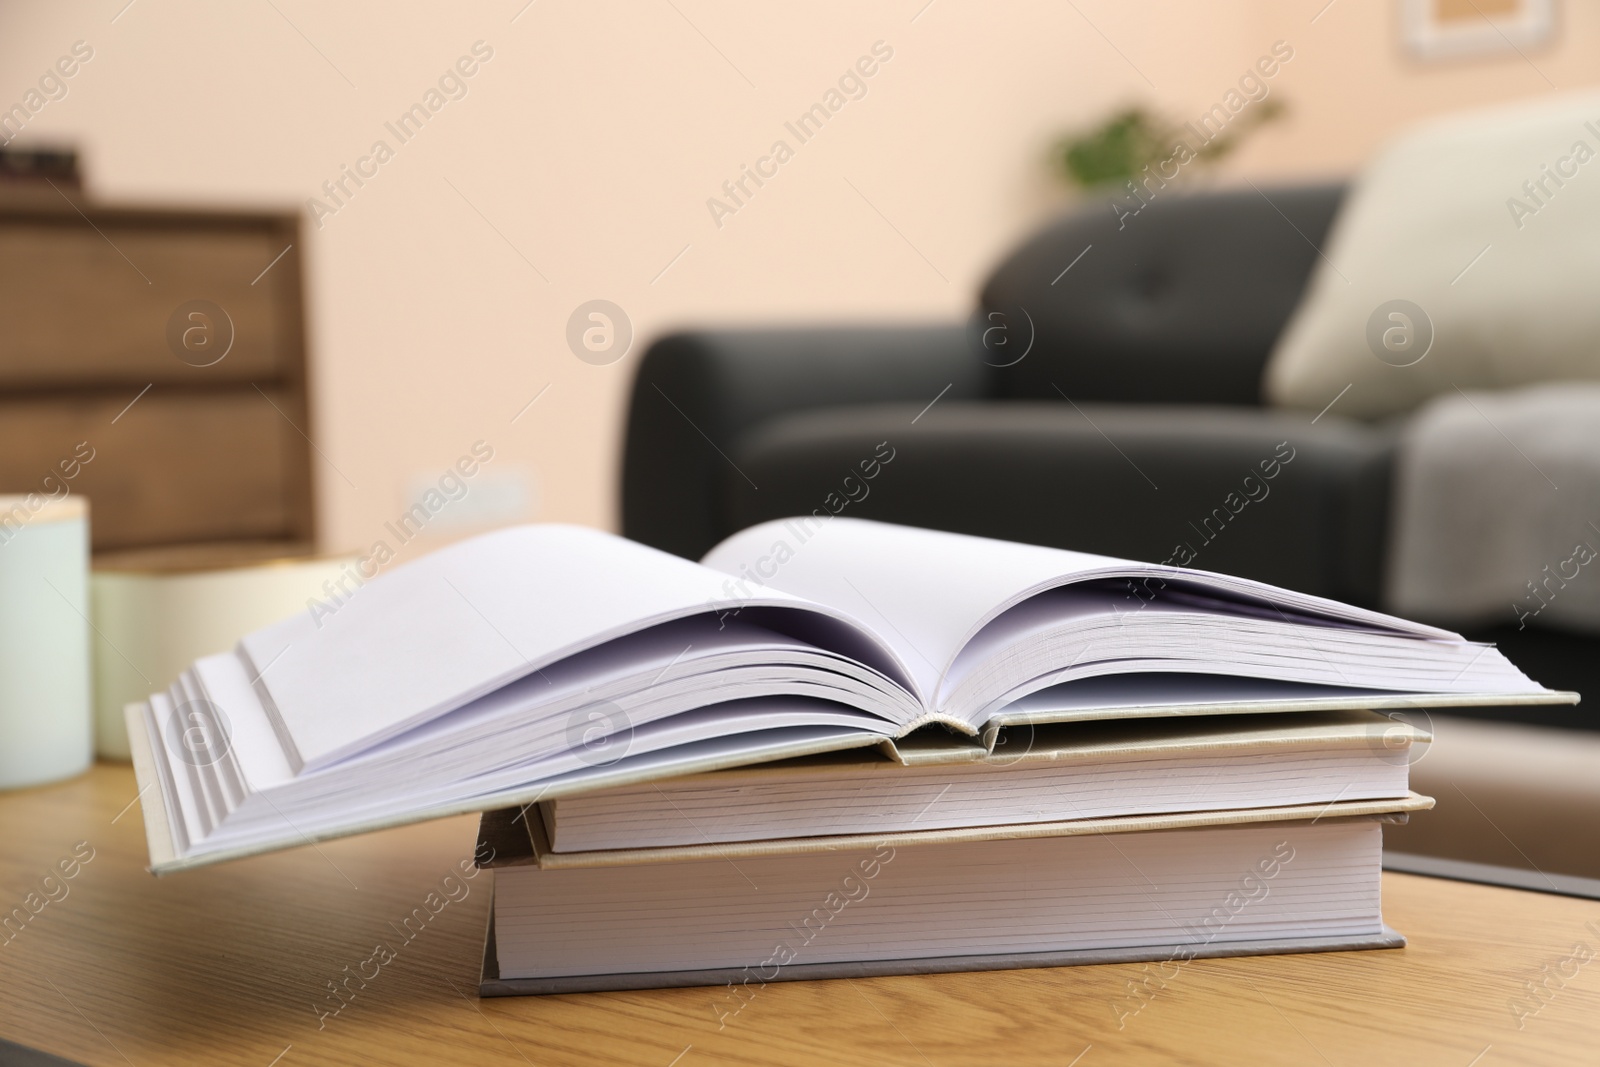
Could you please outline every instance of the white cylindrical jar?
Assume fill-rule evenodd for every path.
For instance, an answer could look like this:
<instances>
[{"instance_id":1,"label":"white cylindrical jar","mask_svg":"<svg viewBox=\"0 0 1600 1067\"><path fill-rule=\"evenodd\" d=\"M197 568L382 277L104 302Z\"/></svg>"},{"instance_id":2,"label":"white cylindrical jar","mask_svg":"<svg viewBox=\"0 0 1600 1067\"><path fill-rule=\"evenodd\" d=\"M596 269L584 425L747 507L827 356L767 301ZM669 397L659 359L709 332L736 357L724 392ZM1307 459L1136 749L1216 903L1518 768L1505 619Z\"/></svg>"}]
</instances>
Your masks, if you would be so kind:
<instances>
[{"instance_id":1,"label":"white cylindrical jar","mask_svg":"<svg viewBox=\"0 0 1600 1067\"><path fill-rule=\"evenodd\" d=\"M88 600L89 529L87 501L76 496L53 500L40 494L0 496L0 789L30 786L73 776L88 769L93 757Z\"/></svg>"},{"instance_id":2,"label":"white cylindrical jar","mask_svg":"<svg viewBox=\"0 0 1600 1067\"><path fill-rule=\"evenodd\" d=\"M232 649L241 636L296 612L307 611L313 601L331 597L335 584L355 571L355 558L286 554L284 544L214 544L125 551L97 556L90 586L96 636L93 667L97 755L102 759L130 759L124 708L129 702L145 700L152 692L164 691L196 658Z\"/></svg>"}]
</instances>

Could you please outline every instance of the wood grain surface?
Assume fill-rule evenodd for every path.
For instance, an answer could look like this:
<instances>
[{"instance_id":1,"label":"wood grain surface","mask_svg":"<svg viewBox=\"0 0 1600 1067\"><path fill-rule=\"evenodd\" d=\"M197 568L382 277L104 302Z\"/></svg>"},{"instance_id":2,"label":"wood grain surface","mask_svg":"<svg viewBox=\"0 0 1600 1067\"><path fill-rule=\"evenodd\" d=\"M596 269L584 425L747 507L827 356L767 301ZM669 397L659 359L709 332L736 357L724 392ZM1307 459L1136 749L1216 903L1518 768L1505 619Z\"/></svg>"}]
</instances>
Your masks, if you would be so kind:
<instances>
[{"instance_id":1,"label":"wood grain surface","mask_svg":"<svg viewBox=\"0 0 1600 1067\"><path fill-rule=\"evenodd\" d=\"M60 494L64 487L91 500L91 542L97 551L230 540L310 541L315 531L309 386L305 340L299 216L292 212L183 211L103 206L64 190L19 199L0 187L0 291L5 293L3 357L0 361L0 492ZM223 348L184 353L184 336L204 337ZM198 321L189 317L196 299L218 305ZM201 320L211 327L197 334L184 332Z\"/></svg>"},{"instance_id":2,"label":"wood grain surface","mask_svg":"<svg viewBox=\"0 0 1600 1067\"><path fill-rule=\"evenodd\" d=\"M72 457L76 442L85 442L94 452L70 486L71 492L90 501L90 523L96 550L232 539L289 539L300 531L296 494L306 476L295 455L305 441L274 406L295 403L293 395L269 386L259 393L251 388L192 395L153 390L118 419L137 389L114 396L91 395L0 400L0 424L4 429L0 483L22 492L39 490L40 477L51 472L62 457ZM130 466L137 466L142 474L130 478Z\"/></svg>"},{"instance_id":3,"label":"wood grain surface","mask_svg":"<svg viewBox=\"0 0 1600 1067\"><path fill-rule=\"evenodd\" d=\"M0 290L8 295L6 359L0 363L0 389L117 384L138 389L148 382L180 385L270 382L299 357L299 322L285 311L298 308L298 276L281 263L252 284L275 257L296 239L294 220L275 215L198 212L187 215L100 208L85 202L82 216L63 197L44 211L11 211L0 201ZM224 307L233 324L234 340L225 360L200 369L174 357L166 340L168 318L177 306L201 297Z\"/></svg>"},{"instance_id":4,"label":"wood grain surface","mask_svg":"<svg viewBox=\"0 0 1600 1067\"><path fill-rule=\"evenodd\" d=\"M0 1036L90 1064L202 1064L294 1067L301 1064L626 1064L644 1067L700 1067L707 1064L1120 1064L1124 1063L1443 1064L1455 1067L1600 1062L1600 902L1392 874L1385 876L1385 918L1411 939L1406 950L1192 962L1150 983L1142 1005L1127 994L1145 964L769 985L760 988L731 1016L726 988L480 1000L475 995L491 875L479 875L408 942L394 929L474 847L476 818L459 817L159 879L148 876L136 786L129 768L103 765L75 781L0 796L0 911L24 910L0 938ZM326 984L362 969L380 940L399 950L334 1016Z\"/></svg>"}]
</instances>

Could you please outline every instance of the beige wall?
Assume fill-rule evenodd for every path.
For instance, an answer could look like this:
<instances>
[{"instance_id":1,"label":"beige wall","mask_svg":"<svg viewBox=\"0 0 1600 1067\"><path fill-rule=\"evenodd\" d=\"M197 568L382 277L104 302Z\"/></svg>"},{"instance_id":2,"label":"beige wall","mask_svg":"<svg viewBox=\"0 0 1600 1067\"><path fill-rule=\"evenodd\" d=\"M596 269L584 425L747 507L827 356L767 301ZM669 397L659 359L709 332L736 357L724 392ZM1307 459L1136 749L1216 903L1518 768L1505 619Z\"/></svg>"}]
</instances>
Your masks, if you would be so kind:
<instances>
[{"instance_id":1,"label":"beige wall","mask_svg":"<svg viewBox=\"0 0 1600 1067\"><path fill-rule=\"evenodd\" d=\"M674 325L709 322L958 318L990 265L1019 235L1066 202L1040 162L1054 135L1124 102L1149 101L1187 118L1215 101L1279 38L1296 52L1271 85L1294 110L1229 164L1230 172L1276 176L1350 171L1399 125L1440 111L1593 82L1600 74L1600 12L1569 0L1558 44L1520 56L1421 66L1400 51L1393 0L1337 0L1314 21L1325 2L1058 0L736 3L731 0L547 0L439 5L184 2L107 0L90 5L9 4L0 9L0 97L7 105L78 38L91 42L96 56L29 126L28 138L74 140L84 151L91 190L103 200L299 206L382 137L396 152L337 214L307 228L316 438L323 538L330 549L368 546L402 507L412 479L441 471L481 438L496 449L489 471L525 474L537 489L532 518L612 525L620 420L633 365L649 338ZM635 348L621 363L592 367L567 351L564 324L581 301L614 300L633 317ZM492 57L409 144L383 129L479 39L494 49ZM880 39L894 54L814 140L801 146L783 130ZM782 136L795 155L719 229L705 201ZM512 416L547 384L549 391L513 425Z\"/></svg>"},{"instance_id":2,"label":"beige wall","mask_svg":"<svg viewBox=\"0 0 1600 1067\"><path fill-rule=\"evenodd\" d=\"M1238 165L1270 174L1352 170L1398 129L1428 116L1509 100L1594 85L1600 81L1600 6L1586 0L1557 0L1558 32L1550 45L1481 58L1423 62L1411 58L1399 45L1399 0L1335 0L1314 24L1310 22L1327 0L1289 3L1260 0L1256 4L1262 36L1286 38L1295 44L1298 56L1285 73L1286 96L1294 107L1293 120L1246 151Z\"/></svg>"}]
</instances>

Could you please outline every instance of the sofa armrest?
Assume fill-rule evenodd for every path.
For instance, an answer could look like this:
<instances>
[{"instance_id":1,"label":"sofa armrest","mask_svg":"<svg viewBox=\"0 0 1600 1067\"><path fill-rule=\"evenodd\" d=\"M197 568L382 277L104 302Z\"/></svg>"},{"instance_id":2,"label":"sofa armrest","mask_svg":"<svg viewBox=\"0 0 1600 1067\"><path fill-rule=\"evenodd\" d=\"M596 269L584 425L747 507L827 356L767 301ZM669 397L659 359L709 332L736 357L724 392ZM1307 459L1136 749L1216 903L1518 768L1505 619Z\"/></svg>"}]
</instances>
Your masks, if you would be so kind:
<instances>
[{"instance_id":1,"label":"sofa armrest","mask_svg":"<svg viewBox=\"0 0 1600 1067\"><path fill-rule=\"evenodd\" d=\"M737 437L773 417L807 409L889 401L923 401L983 398L989 389L988 369L974 352L966 324L934 326L695 331L669 335L653 343L641 360L630 399L622 468L622 529L625 536L679 555L696 559L730 532L722 487Z\"/></svg>"}]
</instances>

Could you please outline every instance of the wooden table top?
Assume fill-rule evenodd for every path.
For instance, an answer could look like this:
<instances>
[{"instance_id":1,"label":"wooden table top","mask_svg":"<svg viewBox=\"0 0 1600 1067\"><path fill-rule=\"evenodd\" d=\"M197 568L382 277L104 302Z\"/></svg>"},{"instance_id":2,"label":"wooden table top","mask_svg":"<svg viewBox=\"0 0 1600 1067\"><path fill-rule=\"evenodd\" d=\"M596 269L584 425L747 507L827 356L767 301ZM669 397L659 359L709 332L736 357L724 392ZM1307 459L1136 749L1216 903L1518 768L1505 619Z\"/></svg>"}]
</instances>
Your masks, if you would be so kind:
<instances>
[{"instance_id":1,"label":"wooden table top","mask_svg":"<svg viewBox=\"0 0 1600 1067\"><path fill-rule=\"evenodd\" d=\"M698 989L479 1000L475 993L489 898L488 875L480 875L336 1015L318 1020L328 983L359 964L474 846L476 818L453 818L157 879L147 874L143 827L131 769L108 764L68 783L0 795L0 909L38 909L0 935L0 1037L94 1065L539 1064L621 1063L643 1067L700 1067L707 1064L1045 1064L1090 1067L1113 1063L1446 1064L1455 1067L1600 1062L1600 902L1395 874L1384 876L1384 917L1411 940L1406 950L1192 961L1120 1028L1114 1005L1146 965L1119 965L768 985L719 1031L714 1006L723 990Z\"/></svg>"}]
</instances>

